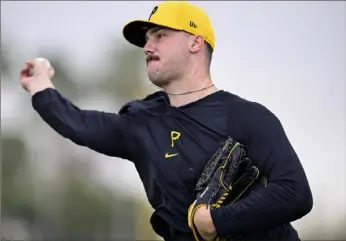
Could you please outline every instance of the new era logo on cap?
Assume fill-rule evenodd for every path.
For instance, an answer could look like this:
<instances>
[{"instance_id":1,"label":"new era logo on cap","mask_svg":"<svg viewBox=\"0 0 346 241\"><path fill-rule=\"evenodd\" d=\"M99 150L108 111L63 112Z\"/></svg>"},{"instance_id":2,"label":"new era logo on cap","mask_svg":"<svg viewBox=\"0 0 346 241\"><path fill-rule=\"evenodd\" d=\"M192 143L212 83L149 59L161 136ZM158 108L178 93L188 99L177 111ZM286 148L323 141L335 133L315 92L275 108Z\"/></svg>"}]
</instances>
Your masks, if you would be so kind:
<instances>
[{"instance_id":1,"label":"new era logo on cap","mask_svg":"<svg viewBox=\"0 0 346 241\"><path fill-rule=\"evenodd\" d=\"M190 21L190 27L197 28L197 25L192 21Z\"/></svg>"}]
</instances>

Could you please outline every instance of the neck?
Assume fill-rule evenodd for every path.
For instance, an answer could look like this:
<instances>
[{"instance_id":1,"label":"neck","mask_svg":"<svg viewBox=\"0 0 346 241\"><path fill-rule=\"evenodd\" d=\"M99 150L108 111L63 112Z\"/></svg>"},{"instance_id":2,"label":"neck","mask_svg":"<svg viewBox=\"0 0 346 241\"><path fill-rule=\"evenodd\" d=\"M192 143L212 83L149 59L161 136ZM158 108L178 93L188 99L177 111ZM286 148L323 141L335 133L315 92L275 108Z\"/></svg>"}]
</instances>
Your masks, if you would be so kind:
<instances>
[{"instance_id":1,"label":"neck","mask_svg":"<svg viewBox=\"0 0 346 241\"><path fill-rule=\"evenodd\" d=\"M213 93L218 90L217 89L208 75L204 77L200 76L190 77L186 77L182 79L178 79L171 81L169 85L163 88L167 94L169 98L171 105L178 107L189 103L194 102L209 95Z\"/></svg>"}]
</instances>

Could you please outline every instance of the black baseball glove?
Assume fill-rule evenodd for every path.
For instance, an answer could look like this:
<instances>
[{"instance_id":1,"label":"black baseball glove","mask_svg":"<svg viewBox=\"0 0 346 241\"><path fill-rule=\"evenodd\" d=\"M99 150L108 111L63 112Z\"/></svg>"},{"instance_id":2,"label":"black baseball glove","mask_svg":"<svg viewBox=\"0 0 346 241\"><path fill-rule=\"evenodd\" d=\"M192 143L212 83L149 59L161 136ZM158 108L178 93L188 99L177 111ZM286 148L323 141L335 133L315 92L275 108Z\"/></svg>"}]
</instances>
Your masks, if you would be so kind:
<instances>
[{"instance_id":1,"label":"black baseball glove","mask_svg":"<svg viewBox=\"0 0 346 241\"><path fill-rule=\"evenodd\" d=\"M195 239L199 241L203 239L199 233L193 222L196 210L202 206L206 206L210 208L219 208L225 205L231 205L245 196L255 187L261 187L266 184L266 180L264 177L260 177L260 172L258 168L254 166L246 151L245 146L235 141L231 138L227 138L221 145L206 165L196 185L196 201L189 207L188 214L188 222L193 232ZM227 237L215 237L221 240L227 240Z\"/></svg>"}]
</instances>

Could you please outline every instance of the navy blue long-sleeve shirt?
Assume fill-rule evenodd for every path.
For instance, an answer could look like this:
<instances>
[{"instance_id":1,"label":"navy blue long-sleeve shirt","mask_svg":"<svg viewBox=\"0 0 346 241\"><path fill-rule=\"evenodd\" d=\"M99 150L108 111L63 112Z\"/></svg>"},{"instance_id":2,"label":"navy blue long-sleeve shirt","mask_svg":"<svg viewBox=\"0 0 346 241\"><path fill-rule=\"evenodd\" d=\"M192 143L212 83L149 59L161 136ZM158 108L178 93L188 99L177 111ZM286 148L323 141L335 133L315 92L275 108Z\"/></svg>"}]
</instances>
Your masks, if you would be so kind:
<instances>
[{"instance_id":1,"label":"navy blue long-sleeve shirt","mask_svg":"<svg viewBox=\"0 0 346 241\"><path fill-rule=\"evenodd\" d=\"M187 209L195 199L193 190L204 166L216 150L223 139L229 136L246 146L250 157L269 182L266 186L247 197L228 207L210 210L216 230L219 234L258 240L299 240L296 232L290 224L310 212L312 208L312 196L308 181L299 159L291 145L278 118L264 106L244 99L225 91L219 91L199 100L180 107L170 106L169 100L163 92L157 92L143 99L130 102L121 108L120 113L109 113L98 111L81 109L65 98L56 89L47 89L35 94L32 98L33 107L45 121L59 134L75 143L106 155L123 158L133 162L143 183L149 202L155 210L150 220L155 232L167 240L192 239L192 234L187 222Z\"/></svg>"}]
</instances>

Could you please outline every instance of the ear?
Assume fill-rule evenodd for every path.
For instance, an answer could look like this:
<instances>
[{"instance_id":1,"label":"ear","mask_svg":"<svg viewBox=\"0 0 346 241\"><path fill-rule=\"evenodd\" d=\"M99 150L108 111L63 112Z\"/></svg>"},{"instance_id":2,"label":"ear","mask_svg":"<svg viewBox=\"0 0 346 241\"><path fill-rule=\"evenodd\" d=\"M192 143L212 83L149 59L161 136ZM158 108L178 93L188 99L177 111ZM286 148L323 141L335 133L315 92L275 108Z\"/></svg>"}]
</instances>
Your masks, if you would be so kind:
<instances>
[{"instance_id":1,"label":"ear","mask_svg":"<svg viewBox=\"0 0 346 241\"><path fill-rule=\"evenodd\" d=\"M204 44L204 40L202 36L198 35L194 36L192 36L189 42L189 48L191 52L195 52L194 53L199 51L203 49Z\"/></svg>"}]
</instances>

